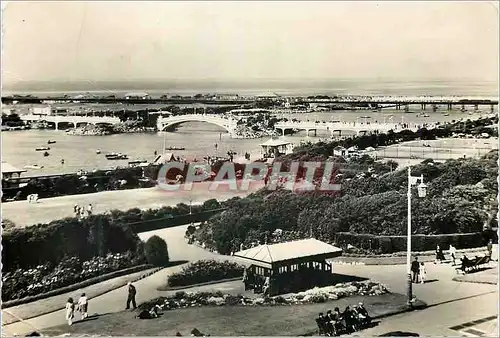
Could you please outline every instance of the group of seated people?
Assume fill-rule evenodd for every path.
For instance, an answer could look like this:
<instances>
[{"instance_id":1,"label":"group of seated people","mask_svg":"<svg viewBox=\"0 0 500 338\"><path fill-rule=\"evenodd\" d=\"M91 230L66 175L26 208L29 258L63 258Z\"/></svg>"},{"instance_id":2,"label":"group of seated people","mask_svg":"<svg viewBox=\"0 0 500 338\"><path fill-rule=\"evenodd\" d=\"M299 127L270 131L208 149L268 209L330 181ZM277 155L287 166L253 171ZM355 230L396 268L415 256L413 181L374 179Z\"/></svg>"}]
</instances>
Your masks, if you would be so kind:
<instances>
[{"instance_id":1,"label":"group of seated people","mask_svg":"<svg viewBox=\"0 0 500 338\"><path fill-rule=\"evenodd\" d=\"M353 305L351 309L348 305L342 313L337 306L334 311L328 310L326 314L320 313L316 321L321 334L325 334L327 336L337 336L343 334L349 334L355 332L371 323L371 318L361 302L357 305Z\"/></svg>"},{"instance_id":2,"label":"group of seated people","mask_svg":"<svg viewBox=\"0 0 500 338\"><path fill-rule=\"evenodd\" d=\"M491 258L491 255L487 255L482 257L477 256L476 255L474 259L469 259L465 254L461 259L461 264L459 269L456 269L462 271L465 273L478 268L480 265L489 263Z\"/></svg>"},{"instance_id":3,"label":"group of seated people","mask_svg":"<svg viewBox=\"0 0 500 338\"><path fill-rule=\"evenodd\" d=\"M140 319L149 319L158 318L161 314L161 308L159 305L155 305L149 310L144 310L139 313L136 317Z\"/></svg>"}]
</instances>

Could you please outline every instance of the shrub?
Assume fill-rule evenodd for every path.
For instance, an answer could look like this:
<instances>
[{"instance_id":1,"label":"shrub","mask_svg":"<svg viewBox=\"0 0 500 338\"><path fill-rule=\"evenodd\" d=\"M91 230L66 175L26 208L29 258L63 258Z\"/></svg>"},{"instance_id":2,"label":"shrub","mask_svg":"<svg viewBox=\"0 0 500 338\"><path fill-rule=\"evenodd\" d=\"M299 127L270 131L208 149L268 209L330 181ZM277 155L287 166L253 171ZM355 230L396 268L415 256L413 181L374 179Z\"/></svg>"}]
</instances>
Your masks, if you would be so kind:
<instances>
[{"instance_id":1,"label":"shrub","mask_svg":"<svg viewBox=\"0 0 500 338\"><path fill-rule=\"evenodd\" d=\"M80 220L75 218L70 218L54 221L48 224L40 224L23 228L15 228L4 232L2 239L2 255L3 271L7 272L19 269L29 269L41 265L48 264L54 266L60 263L62 257L75 257L82 261L86 261L98 256L104 256L108 254L123 253L129 251L133 253L132 258L140 260L144 259L140 238L126 224L114 222L104 215L94 215ZM35 251L37 255L31 254Z\"/></svg>"},{"instance_id":2,"label":"shrub","mask_svg":"<svg viewBox=\"0 0 500 338\"><path fill-rule=\"evenodd\" d=\"M167 243L160 237L155 235L150 238L146 241L145 248L145 256L148 263L157 266L166 266L169 262L169 257Z\"/></svg>"},{"instance_id":3,"label":"shrub","mask_svg":"<svg viewBox=\"0 0 500 338\"><path fill-rule=\"evenodd\" d=\"M244 267L238 264L232 262L226 261L223 262L214 260L203 260L192 263L185 267L180 272L172 274L168 279L168 285L172 287L179 286L184 286L231 278L243 276Z\"/></svg>"}]
</instances>

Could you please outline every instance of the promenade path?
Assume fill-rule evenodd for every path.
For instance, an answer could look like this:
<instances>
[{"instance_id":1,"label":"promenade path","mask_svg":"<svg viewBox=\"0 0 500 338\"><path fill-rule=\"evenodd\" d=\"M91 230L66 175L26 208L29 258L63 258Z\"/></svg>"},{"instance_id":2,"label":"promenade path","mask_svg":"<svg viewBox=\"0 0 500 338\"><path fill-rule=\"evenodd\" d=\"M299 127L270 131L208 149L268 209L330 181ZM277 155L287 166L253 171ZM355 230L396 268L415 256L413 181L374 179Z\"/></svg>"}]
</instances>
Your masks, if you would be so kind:
<instances>
[{"instance_id":1,"label":"promenade path","mask_svg":"<svg viewBox=\"0 0 500 338\"><path fill-rule=\"evenodd\" d=\"M452 301L466 297L481 297L486 294L489 302L496 302L497 296L497 289L495 285L484 284L462 283L451 280L457 274L450 265L446 264L439 265L427 264L429 283L414 286L414 293L420 299L430 304L438 304ZM393 292L405 294L406 290L406 267L402 265L378 266L346 265L334 265L334 272L341 274L368 278L386 284ZM187 226L182 226L140 234L141 239L146 239L155 234L165 239L169 247L171 260L185 260L192 261L202 259L222 259L237 260L233 257L223 256L209 252L193 245L188 245L183 237ZM137 299L139 303L153 298L171 293L166 291L157 291L158 287L165 284L169 275L174 272L178 271L184 266L180 265L162 270L134 284L138 290ZM64 309L43 316L4 326L4 331L8 334L20 334L32 331L36 329L42 329L58 325L64 324ZM96 313L103 314L124 310L127 292L126 286L90 300L89 305L91 315ZM218 290L229 293L242 293L242 283L237 281L188 289L192 291L205 290ZM455 309L455 313L464 321L470 318L469 309L459 307Z\"/></svg>"},{"instance_id":2,"label":"promenade path","mask_svg":"<svg viewBox=\"0 0 500 338\"><path fill-rule=\"evenodd\" d=\"M2 217L11 220L19 227L24 227L40 223L47 223L51 221L74 216L73 209L74 204L85 206L91 203L94 209L94 213L103 213L112 209L125 210L136 208L146 209L151 208L159 208L163 206L172 206L182 203L189 204L190 199L195 204L214 198L222 201L236 196L243 197L263 187L265 183L256 181L249 185L249 191L230 191L227 185L220 185L216 191L209 191L210 183L205 182L194 184L192 189L188 191L184 190L169 192L156 187L151 188L109 191L88 194L84 194L41 199L35 204L29 204L26 200L4 203L2 205Z\"/></svg>"}]
</instances>

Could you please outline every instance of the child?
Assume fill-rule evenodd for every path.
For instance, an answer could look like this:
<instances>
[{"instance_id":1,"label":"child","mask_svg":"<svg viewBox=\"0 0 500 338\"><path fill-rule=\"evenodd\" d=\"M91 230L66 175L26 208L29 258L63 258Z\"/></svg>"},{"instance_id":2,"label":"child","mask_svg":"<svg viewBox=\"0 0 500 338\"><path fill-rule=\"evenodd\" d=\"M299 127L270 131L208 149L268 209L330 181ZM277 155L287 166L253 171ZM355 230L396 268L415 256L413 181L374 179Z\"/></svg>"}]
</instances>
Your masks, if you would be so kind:
<instances>
[{"instance_id":1,"label":"child","mask_svg":"<svg viewBox=\"0 0 500 338\"><path fill-rule=\"evenodd\" d=\"M425 262L421 262L420 270L419 271L421 280L421 284L424 284L425 283L426 275L426 269L424 263Z\"/></svg>"},{"instance_id":2,"label":"child","mask_svg":"<svg viewBox=\"0 0 500 338\"><path fill-rule=\"evenodd\" d=\"M78 301L78 308L82 316L82 320L87 318L88 314L88 300L84 292L82 294Z\"/></svg>"},{"instance_id":3,"label":"child","mask_svg":"<svg viewBox=\"0 0 500 338\"><path fill-rule=\"evenodd\" d=\"M66 319L69 325L71 326L73 322L75 306L73 299L70 297L67 302L66 305Z\"/></svg>"}]
</instances>

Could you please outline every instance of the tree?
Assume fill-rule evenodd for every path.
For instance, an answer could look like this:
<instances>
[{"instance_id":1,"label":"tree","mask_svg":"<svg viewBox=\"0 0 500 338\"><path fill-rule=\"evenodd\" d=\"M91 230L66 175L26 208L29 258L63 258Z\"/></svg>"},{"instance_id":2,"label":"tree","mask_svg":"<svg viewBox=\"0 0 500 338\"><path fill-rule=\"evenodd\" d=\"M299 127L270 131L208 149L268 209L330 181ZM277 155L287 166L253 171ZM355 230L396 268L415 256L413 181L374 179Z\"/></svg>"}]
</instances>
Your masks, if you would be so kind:
<instances>
[{"instance_id":1,"label":"tree","mask_svg":"<svg viewBox=\"0 0 500 338\"><path fill-rule=\"evenodd\" d=\"M167 243L160 237L155 235L148 239L145 245L145 254L147 262L155 266L166 266L169 262L169 257Z\"/></svg>"}]
</instances>

